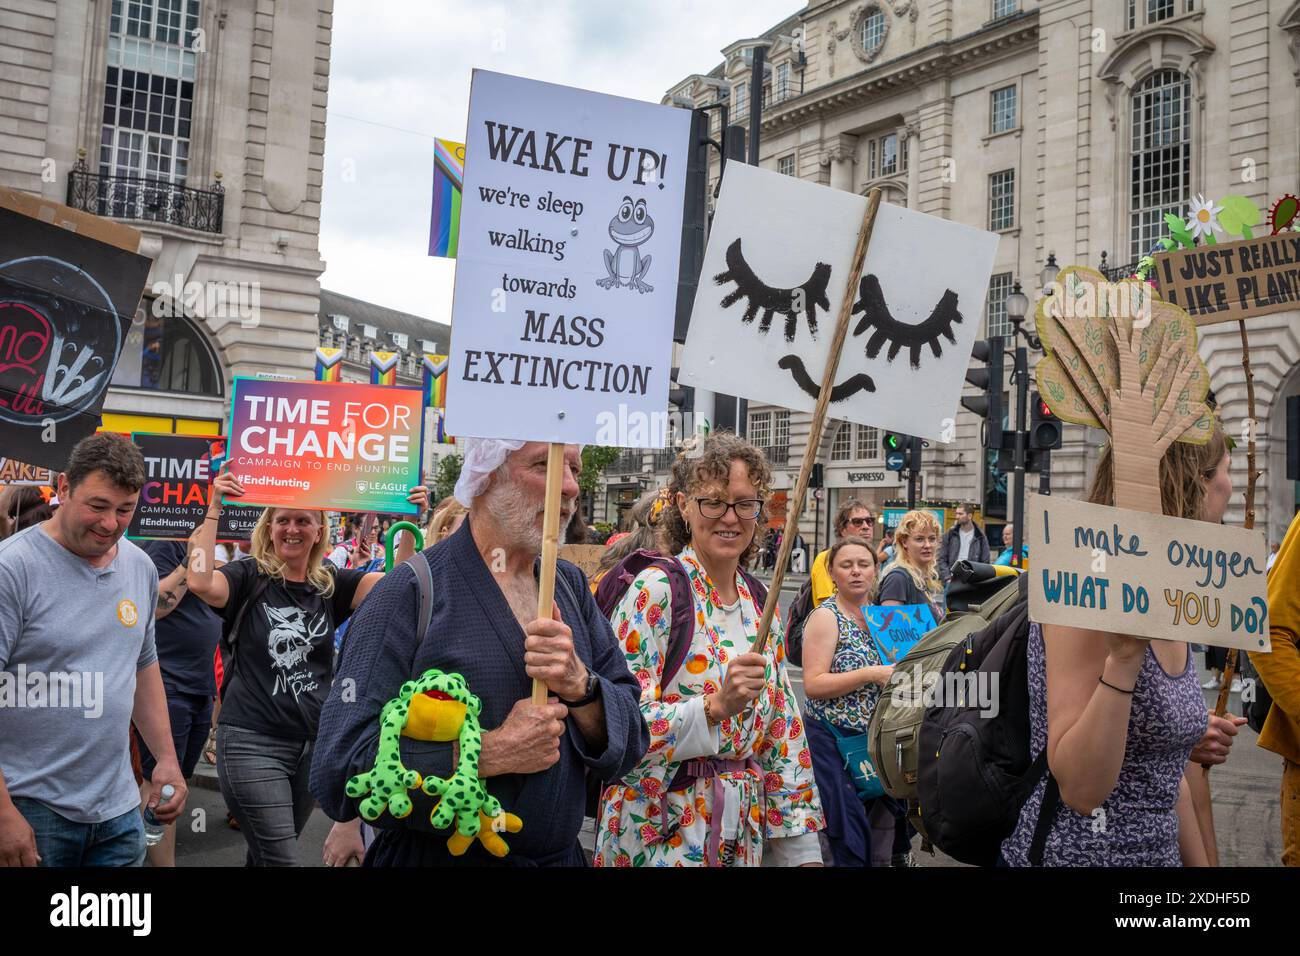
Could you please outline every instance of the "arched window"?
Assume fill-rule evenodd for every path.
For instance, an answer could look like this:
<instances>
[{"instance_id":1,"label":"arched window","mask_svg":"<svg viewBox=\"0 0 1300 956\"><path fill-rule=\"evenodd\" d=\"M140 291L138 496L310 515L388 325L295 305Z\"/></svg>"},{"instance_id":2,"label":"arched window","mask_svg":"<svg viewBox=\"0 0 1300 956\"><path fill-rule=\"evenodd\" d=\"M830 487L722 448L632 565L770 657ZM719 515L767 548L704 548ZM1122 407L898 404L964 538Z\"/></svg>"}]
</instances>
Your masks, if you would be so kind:
<instances>
[{"instance_id":1,"label":"arched window","mask_svg":"<svg viewBox=\"0 0 1300 956\"><path fill-rule=\"evenodd\" d=\"M863 51L869 58L874 56L884 41L886 30L885 13L878 7L874 7L865 13L860 22L860 40Z\"/></svg>"},{"instance_id":2,"label":"arched window","mask_svg":"<svg viewBox=\"0 0 1300 956\"><path fill-rule=\"evenodd\" d=\"M1191 91L1189 78L1178 71L1163 69L1153 73L1135 87L1132 93L1131 124L1130 258L1135 261L1145 255L1166 230L1163 217L1169 213L1183 216L1190 196L1191 166Z\"/></svg>"},{"instance_id":3,"label":"arched window","mask_svg":"<svg viewBox=\"0 0 1300 956\"><path fill-rule=\"evenodd\" d=\"M204 336L188 317L170 313L169 302L163 301L158 309L153 307L155 299L145 299L129 331L111 382L112 386L220 397L223 393L223 380L215 354Z\"/></svg>"}]
</instances>

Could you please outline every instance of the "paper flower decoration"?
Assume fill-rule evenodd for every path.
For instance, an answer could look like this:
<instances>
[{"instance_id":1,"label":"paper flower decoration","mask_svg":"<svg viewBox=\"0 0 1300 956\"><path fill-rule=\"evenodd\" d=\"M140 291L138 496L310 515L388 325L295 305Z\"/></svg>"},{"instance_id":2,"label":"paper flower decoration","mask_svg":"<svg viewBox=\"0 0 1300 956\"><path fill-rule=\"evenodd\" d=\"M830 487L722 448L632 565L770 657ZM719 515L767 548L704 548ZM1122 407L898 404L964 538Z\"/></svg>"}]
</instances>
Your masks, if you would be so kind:
<instances>
[{"instance_id":1,"label":"paper flower decoration","mask_svg":"<svg viewBox=\"0 0 1300 956\"><path fill-rule=\"evenodd\" d=\"M1254 202L1244 196L1230 195L1223 198L1217 214L1219 226L1229 234L1239 235L1243 239L1253 239L1251 227L1259 224L1261 218L1259 209Z\"/></svg>"},{"instance_id":2,"label":"paper flower decoration","mask_svg":"<svg viewBox=\"0 0 1300 956\"><path fill-rule=\"evenodd\" d=\"M1213 232L1220 231L1221 227L1217 219L1218 214L1223 211L1223 207L1215 205L1212 200L1206 201L1203 195L1199 194L1190 204L1190 216L1187 222L1187 229L1194 238L1201 238L1208 243L1215 242Z\"/></svg>"}]
</instances>

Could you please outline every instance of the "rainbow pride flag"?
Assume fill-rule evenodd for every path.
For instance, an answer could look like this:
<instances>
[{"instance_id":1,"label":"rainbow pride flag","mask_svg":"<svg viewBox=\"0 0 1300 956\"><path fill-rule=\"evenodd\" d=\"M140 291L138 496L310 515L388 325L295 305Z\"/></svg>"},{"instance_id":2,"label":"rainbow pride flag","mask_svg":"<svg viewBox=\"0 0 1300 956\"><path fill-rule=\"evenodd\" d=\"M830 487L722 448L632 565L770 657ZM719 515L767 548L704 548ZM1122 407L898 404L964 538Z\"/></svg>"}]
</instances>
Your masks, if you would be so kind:
<instances>
[{"instance_id":1,"label":"rainbow pride flag","mask_svg":"<svg viewBox=\"0 0 1300 956\"><path fill-rule=\"evenodd\" d=\"M435 145L431 225L428 255L456 259L457 252L465 153L465 144L437 138Z\"/></svg>"},{"instance_id":2,"label":"rainbow pride flag","mask_svg":"<svg viewBox=\"0 0 1300 956\"><path fill-rule=\"evenodd\" d=\"M448 356L428 353L423 353L425 406L432 408L446 408L446 390L448 362Z\"/></svg>"},{"instance_id":3,"label":"rainbow pride flag","mask_svg":"<svg viewBox=\"0 0 1300 956\"><path fill-rule=\"evenodd\" d=\"M444 418L445 410L441 408L437 408L432 411L435 423L435 443L442 444L455 444L455 439L446 433L445 422Z\"/></svg>"},{"instance_id":4,"label":"rainbow pride flag","mask_svg":"<svg viewBox=\"0 0 1300 956\"><path fill-rule=\"evenodd\" d=\"M371 367L370 384L375 385L396 385L397 369L400 359L400 353L385 351L372 351L370 358Z\"/></svg>"},{"instance_id":5,"label":"rainbow pride flag","mask_svg":"<svg viewBox=\"0 0 1300 956\"><path fill-rule=\"evenodd\" d=\"M315 351L315 380L322 382L341 382L343 348L318 347Z\"/></svg>"}]
</instances>

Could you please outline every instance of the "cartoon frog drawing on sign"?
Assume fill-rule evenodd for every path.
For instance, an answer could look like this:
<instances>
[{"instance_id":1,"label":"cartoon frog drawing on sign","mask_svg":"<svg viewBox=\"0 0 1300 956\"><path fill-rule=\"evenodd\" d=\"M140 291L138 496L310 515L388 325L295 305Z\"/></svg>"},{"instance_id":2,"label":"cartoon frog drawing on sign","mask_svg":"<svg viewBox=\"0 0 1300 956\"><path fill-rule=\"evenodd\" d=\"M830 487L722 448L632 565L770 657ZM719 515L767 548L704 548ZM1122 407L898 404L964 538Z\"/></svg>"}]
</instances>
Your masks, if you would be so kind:
<instances>
[{"instance_id":1,"label":"cartoon frog drawing on sign","mask_svg":"<svg viewBox=\"0 0 1300 956\"><path fill-rule=\"evenodd\" d=\"M648 213L644 199L633 202L630 196L624 196L618 211L609 223L609 234L616 244L616 250L604 250L604 260L609 276L596 281L599 286L607 289L622 286L634 288L641 293L653 291L653 287L643 281L651 264L652 256L641 256L639 249L653 235L654 223Z\"/></svg>"}]
</instances>

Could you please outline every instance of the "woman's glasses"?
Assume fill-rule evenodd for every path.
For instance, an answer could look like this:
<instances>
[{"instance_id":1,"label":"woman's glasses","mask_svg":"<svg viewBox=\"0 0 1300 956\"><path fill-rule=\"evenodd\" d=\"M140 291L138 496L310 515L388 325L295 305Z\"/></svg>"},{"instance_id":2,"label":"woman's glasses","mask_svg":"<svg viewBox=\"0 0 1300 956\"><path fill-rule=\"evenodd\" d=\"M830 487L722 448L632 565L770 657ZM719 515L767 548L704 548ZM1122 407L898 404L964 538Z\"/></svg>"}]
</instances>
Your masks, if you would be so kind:
<instances>
[{"instance_id":1,"label":"woman's glasses","mask_svg":"<svg viewBox=\"0 0 1300 956\"><path fill-rule=\"evenodd\" d=\"M714 498L696 497L694 499L702 516L711 519L721 519L728 510L734 510L737 517L742 520L753 520L757 518L761 511L763 504L763 499L748 499L730 503Z\"/></svg>"}]
</instances>

